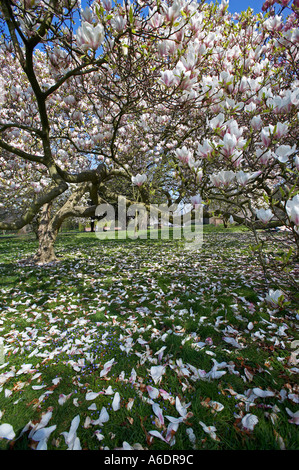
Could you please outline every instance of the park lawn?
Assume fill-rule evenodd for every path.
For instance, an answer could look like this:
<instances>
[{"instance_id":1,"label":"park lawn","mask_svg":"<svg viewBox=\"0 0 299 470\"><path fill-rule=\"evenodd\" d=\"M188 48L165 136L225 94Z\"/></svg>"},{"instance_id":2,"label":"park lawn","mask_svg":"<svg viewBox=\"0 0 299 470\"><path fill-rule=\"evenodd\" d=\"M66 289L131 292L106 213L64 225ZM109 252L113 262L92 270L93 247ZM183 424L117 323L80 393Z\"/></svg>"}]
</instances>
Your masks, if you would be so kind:
<instances>
[{"instance_id":1,"label":"park lawn","mask_svg":"<svg viewBox=\"0 0 299 470\"><path fill-rule=\"evenodd\" d=\"M252 242L249 231L232 228L226 231L205 227L203 246L195 252L183 249L182 242L175 240L98 240L93 233L60 234L57 243L58 263L42 267L22 264L22 260L35 252L37 242L31 237L1 237L0 242L0 309L0 333L4 346L0 352L0 432L10 430L10 439L0 438L0 449L21 449L44 448L58 450L82 448L90 450L131 448L166 451L173 450L227 450L298 449L298 374L295 343L298 338L298 307L292 302L282 309L275 309L266 303L261 268L247 246Z\"/></svg>"}]
</instances>

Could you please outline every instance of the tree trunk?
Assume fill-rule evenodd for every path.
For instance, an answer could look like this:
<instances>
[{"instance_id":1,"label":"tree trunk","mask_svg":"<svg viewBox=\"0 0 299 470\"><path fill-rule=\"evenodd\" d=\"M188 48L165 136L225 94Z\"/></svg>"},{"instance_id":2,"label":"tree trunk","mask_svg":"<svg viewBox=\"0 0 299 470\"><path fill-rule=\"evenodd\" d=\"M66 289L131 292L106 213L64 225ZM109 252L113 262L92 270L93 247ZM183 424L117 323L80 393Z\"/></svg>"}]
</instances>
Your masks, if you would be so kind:
<instances>
[{"instance_id":1,"label":"tree trunk","mask_svg":"<svg viewBox=\"0 0 299 470\"><path fill-rule=\"evenodd\" d=\"M51 210L51 204L47 204L43 206L38 229L38 235L39 247L37 252L34 258L35 264L45 264L53 262L57 260L55 253L54 246L58 232L51 223L51 218L50 214Z\"/></svg>"}]
</instances>

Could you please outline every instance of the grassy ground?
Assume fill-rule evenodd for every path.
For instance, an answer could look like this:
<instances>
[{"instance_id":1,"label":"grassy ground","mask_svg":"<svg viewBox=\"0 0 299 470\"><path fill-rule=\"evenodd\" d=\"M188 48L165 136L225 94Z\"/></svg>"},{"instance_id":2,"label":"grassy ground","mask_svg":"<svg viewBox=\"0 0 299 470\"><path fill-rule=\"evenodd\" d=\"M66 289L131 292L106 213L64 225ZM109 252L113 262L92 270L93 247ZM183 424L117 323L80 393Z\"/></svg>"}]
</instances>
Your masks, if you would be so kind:
<instances>
[{"instance_id":1,"label":"grassy ground","mask_svg":"<svg viewBox=\"0 0 299 470\"><path fill-rule=\"evenodd\" d=\"M57 242L59 263L43 267L25 266L20 261L35 252L37 242L29 237L2 237L0 241L0 308L0 333L4 346L0 352L0 433L11 429L10 439L0 438L0 449L66 448L99 449L137 448L153 450L227 450L298 449L298 372L295 347L298 336L296 306L291 303L278 311L266 303L262 274L256 260L249 252L250 233L244 230L215 228L205 227L204 244L196 251L185 251L178 240L113 240L99 241L93 233L61 234Z\"/></svg>"}]
</instances>

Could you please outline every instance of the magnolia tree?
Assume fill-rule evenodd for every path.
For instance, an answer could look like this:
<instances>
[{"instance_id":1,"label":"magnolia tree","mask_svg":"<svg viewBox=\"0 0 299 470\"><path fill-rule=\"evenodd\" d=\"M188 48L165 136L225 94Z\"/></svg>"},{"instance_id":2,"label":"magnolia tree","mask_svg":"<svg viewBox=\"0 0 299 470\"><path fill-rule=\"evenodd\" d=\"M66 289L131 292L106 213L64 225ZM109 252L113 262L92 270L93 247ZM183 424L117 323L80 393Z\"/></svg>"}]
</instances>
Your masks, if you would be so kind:
<instances>
[{"instance_id":1,"label":"magnolia tree","mask_svg":"<svg viewBox=\"0 0 299 470\"><path fill-rule=\"evenodd\" d=\"M161 159L154 157L159 143L158 134L165 131L165 116L168 104L173 107L172 91L166 90L161 81L161 72L167 63L174 67L178 63L181 50L186 47L193 34L189 20L195 7L191 11L187 2L180 2L172 7L164 3L157 8L156 2L117 3L95 2L83 11L76 1L53 1L46 2L1 1L2 45L0 58L1 64L1 95L0 126L2 210L4 218L0 224L1 229L16 229L28 224L42 208L47 221L43 219L42 262L53 259L53 251L48 249L54 242L61 219L55 224L56 230L49 223L49 204L67 191L80 186L76 195L89 191L95 206L98 202L98 186L118 176L132 182L132 177L158 166ZM154 132L144 126L140 134L141 123L149 120L149 116L155 120ZM136 136L142 138L146 134L145 142L136 142ZM165 46L170 52L165 57ZM79 21L79 28L73 25Z\"/></svg>"},{"instance_id":2,"label":"magnolia tree","mask_svg":"<svg viewBox=\"0 0 299 470\"><path fill-rule=\"evenodd\" d=\"M197 204L201 199L221 209L225 215L252 228L256 239L256 246L266 274L271 267L277 268L277 258L273 264L264 254L258 228L284 226L288 232L288 249L279 261L280 269L285 267L294 256L298 258L299 236L299 206L298 183L299 159L298 153L299 95L299 55L298 2L290 2L289 15L278 15L272 9L265 15L253 15L251 8L239 15L228 14L227 7L224 2L210 19L208 28L205 20L206 16L201 12L201 22L197 17L195 37L190 41L175 69L164 71L162 77L166 88L174 90L183 76L186 80L185 96L194 98L192 110L182 118L179 129L167 145L177 162L176 169L178 176L187 183L197 181ZM283 2L282 10L286 10L287 2ZM265 9L274 4L268 2Z\"/></svg>"}]
</instances>

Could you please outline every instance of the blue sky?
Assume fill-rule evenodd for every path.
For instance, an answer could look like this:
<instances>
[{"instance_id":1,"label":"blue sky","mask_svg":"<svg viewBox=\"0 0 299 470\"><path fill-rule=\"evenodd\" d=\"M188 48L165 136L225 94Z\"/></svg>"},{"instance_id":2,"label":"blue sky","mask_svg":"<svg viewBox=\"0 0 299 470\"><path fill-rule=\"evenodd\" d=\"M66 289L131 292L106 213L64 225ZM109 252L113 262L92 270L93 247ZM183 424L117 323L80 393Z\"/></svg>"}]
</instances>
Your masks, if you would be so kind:
<instances>
[{"instance_id":1,"label":"blue sky","mask_svg":"<svg viewBox=\"0 0 299 470\"><path fill-rule=\"evenodd\" d=\"M262 6L264 2L264 0L230 0L229 3L229 11L232 13L236 12L240 13L242 11L247 10L248 7L251 7L254 11L255 15L256 14L262 11ZM82 7L84 8L86 4L86 0L81 0ZM220 2L221 4L221 0L217 0Z\"/></svg>"},{"instance_id":2,"label":"blue sky","mask_svg":"<svg viewBox=\"0 0 299 470\"><path fill-rule=\"evenodd\" d=\"M250 7L253 9L255 14L260 13L262 10L262 6L264 2L263 0L230 0L229 3L229 11L232 13L236 12L240 13L241 11L245 11Z\"/></svg>"}]
</instances>

